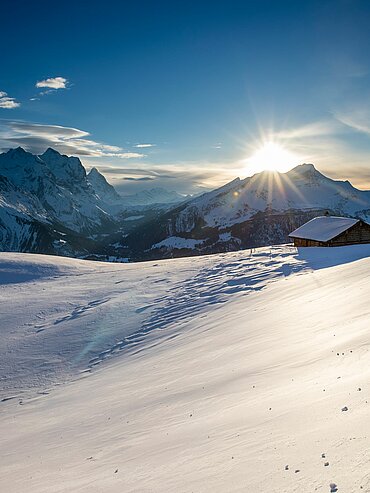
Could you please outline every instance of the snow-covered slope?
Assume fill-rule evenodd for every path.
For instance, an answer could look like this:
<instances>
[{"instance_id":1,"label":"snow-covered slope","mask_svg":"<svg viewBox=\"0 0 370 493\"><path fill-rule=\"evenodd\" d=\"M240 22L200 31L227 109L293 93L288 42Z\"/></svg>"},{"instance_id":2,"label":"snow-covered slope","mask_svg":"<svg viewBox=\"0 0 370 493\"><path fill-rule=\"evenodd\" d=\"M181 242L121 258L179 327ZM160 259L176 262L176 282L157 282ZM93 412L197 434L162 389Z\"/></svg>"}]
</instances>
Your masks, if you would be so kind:
<instances>
[{"instance_id":1,"label":"snow-covered slope","mask_svg":"<svg viewBox=\"0 0 370 493\"><path fill-rule=\"evenodd\" d=\"M4 400L0 405L1 421L0 490L9 493L23 492L26 483L28 493L71 492L214 492L293 493L370 491L368 447L369 377L370 360L368 317L370 246L296 250L288 246L194 258L128 265L111 265L30 255L0 254L1 309L0 383ZM54 387L85 369L96 368L101 370L80 373L78 380ZM39 393L29 400L30 390Z\"/></svg>"}]
</instances>

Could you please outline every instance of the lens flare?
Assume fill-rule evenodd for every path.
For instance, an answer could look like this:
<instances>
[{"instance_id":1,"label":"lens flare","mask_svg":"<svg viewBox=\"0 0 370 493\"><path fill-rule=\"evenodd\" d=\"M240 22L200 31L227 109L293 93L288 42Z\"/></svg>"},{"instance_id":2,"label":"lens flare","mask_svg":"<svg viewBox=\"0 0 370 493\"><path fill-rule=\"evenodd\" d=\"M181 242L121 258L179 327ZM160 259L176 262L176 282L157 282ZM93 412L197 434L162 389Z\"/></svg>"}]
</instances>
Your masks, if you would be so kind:
<instances>
[{"instance_id":1,"label":"lens flare","mask_svg":"<svg viewBox=\"0 0 370 493\"><path fill-rule=\"evenodd\" d=\"M257 173L263 171L270 171L285 172L300 163L300 160L298 156L286 149L278 143L271 141L267 141L253 153L251 157L246 160L246 170L253 173Z\"/></svg>"}]
</instances>

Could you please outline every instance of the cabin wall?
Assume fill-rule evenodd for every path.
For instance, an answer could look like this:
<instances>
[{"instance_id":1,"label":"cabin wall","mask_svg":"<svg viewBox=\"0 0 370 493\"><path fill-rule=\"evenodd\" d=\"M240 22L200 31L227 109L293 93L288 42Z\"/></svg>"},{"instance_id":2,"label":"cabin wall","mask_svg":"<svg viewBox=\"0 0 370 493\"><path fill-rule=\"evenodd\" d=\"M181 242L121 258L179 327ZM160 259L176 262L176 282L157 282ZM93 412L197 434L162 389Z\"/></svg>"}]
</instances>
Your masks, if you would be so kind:
<instances>
[{"instance_id":1,"label":"cabin wall","mask_svg":"<svg viewBox=\"0 0 370 493\"><path fill-rule=\"evenodd\" d=\"M370 243L370 226L365 223L361 222L357 224L329 242L329 246L340 246L354 244L361 244Z\"/></svg>"},{"instance_id":2,"label":"cabin wall","mask_svg":"<svg viewBox=\"0 0 370 493\"><path fill-rule=\"evenodd\" d=\"M299 247L324 247L329 245L326 243L314 240L304 239L297 238L293 238L294 246Z\"/></svg>"},{"instance_id":3,"label":"cabin wall","mask_svg":"<svg viewBox=\"0 0 370 493\"><path fill-rule=\"evenodd\" d=\"M361 222L356 224L340 235L332 240L326 242L322 242L314 240L297 238L293 238L294 246L299 247L329 247L342 246L356 244L370 244L370 225L363 222Z\"/></svg>"}]
</instances>

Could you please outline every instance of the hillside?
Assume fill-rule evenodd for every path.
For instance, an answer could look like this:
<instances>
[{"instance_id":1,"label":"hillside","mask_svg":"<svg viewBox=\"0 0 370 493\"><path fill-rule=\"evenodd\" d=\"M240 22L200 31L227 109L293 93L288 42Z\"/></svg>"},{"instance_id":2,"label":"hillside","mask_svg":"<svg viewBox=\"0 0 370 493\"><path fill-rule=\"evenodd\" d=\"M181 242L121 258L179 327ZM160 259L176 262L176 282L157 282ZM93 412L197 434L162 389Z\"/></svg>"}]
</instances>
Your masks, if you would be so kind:
<instances>
[{"instance_id":1,"label":"hillside","mask_svg":"<svg viewBox=\"0 0 370 493\"><path fill-rule=\"evenodd\" d=\"M0 491L17 493L27 488L29 493L69 492L201 492L250 491L254 493L304 493L336 491L350 493L370 490L368 447L369 376L368 317L370 249L368 245L328 249L305 249L299 252L290 245L187 259L178 259L132 265L93 263L67 259L19 254L0 254L1 333L0 378L2 393L0 431L3 452L0 467Z\"/></svg>"}]
</instances>

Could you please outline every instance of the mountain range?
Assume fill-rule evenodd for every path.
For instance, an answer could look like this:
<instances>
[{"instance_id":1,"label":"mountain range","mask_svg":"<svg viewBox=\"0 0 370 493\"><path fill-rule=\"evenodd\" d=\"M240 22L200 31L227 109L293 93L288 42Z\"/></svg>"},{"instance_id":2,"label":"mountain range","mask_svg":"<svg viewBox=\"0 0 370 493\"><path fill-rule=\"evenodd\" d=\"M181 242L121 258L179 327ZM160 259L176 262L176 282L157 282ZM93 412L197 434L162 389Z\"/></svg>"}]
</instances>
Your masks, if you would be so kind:
<instances>
[{"instance_id":1,"label":"mountain range","mask_svg":"<svg viewBox=\"0 0 370 493\"><path fill-rule=\"evenodd\" d=\"M175 192L157 188L123 198L95 167L88 174L78 157L65 156L50 148L38 157L18 147L0 155L0 251L18 251L55 254L88 258L119 260L127 259L138 260L219 252L288 242L288 233L312 217L327 211L331 214L370 219L370 191L358 190L347 181L332 180L321 173L311 164L302 164L285 173L269 172L265 171L242 180L238 178L220 188L196 197L185 197Z\"/></svg>"},{"instance_id":2,"label":"mountain range","mask_svg":"<svg viewBox=\"0 0 370 493\"><path fill-rule=\"evenodd\" d=\"M124 242L133 253L145 252L145 257L171 256L219 252L289 242L288 234L308 220L323 213L360 218L366 221L370 219L370 191L358 190L347 181L332 180L321 173L311 164L302 164L285 173L269 172L265 171L243 180L237 178L224 186L179 205L164 213L152 224L140 225L125 238Z\"/></svg>"}]
</instances>

